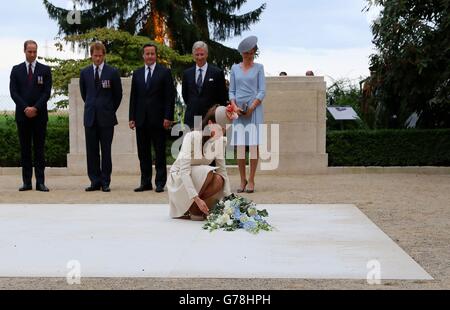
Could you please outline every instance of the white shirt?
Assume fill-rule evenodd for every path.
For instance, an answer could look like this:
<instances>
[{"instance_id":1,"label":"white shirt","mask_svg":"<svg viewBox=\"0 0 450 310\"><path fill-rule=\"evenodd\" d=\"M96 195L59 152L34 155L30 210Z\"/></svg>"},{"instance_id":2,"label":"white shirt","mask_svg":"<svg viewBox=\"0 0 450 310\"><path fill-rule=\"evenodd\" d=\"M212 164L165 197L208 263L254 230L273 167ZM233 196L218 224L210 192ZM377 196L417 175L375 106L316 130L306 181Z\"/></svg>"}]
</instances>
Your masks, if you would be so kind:
<instances>
[{"instance_id":1,"label":"white shirt","mask_svg":"<svg viewBox=\"0 0 450 310\"><path fill-rule=\"evenodd\" d=\"M36 60L32 62L31 64L33 75L35 70L36 65ZM30 63L27 61L25 61L27 73L28 75L29 65Z\"/></svg>"},{"instance_id":2,"label":"white shirt","mask_svg":"<svg viewBox=\"0 0 450 310\"><path fill-rule=\"evenodd\" d=\"M152 76L152 72L153 74L156 64L156 62L154 63L149 66L150 65L145 64L145 83L147 83L147 78L149 67L150 67L150 79Z\"/></svg>"},{"instance_id":3,"label":"white shirt","mask_svg":"<svg viewBox=\"0 0 450 310\"><path fill-rule=\"evenodd\" d=\"M199 69L202 69L202 82L203 84L204 80L208 66L208 63L205 63L205 65L201 67L198 67L196 64L195 80L196 81L197 81L199 73Z\"/></svg>"},{"instance_id":4,"label":"white shirt","mask_svg":"<svg viewBox=\"0 0 450 310\"><path fill-rule=\"evenodd\" d=\"M104 65L104 62L100 64L99 67L98 71L99 75L100 78L101 76ZM93 63L94 77L95 79L95 75L96 67L98 67L94 64Z\"/></svg>"}]
</instances>

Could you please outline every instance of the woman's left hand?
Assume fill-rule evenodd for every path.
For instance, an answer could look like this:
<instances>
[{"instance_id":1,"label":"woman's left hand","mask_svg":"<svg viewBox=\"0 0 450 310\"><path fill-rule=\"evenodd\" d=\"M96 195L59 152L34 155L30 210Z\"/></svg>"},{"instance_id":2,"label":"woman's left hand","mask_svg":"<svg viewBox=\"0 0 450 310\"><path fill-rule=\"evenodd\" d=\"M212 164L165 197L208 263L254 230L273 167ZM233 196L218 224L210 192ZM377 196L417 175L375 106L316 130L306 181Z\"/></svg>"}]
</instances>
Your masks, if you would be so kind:
<instances>
[{"instance_id":1,"label":"woman's left hand","mask_svg":"<svg viewBox=\"0 0 450 310\"><path fill-rule=\"evenodd\" d=\"M255 109L253 105L252 106L248 108L246 113L241 115L243 115L243 117L248 118L250 118L254 110Z\"/></svg>"}]
</instances>

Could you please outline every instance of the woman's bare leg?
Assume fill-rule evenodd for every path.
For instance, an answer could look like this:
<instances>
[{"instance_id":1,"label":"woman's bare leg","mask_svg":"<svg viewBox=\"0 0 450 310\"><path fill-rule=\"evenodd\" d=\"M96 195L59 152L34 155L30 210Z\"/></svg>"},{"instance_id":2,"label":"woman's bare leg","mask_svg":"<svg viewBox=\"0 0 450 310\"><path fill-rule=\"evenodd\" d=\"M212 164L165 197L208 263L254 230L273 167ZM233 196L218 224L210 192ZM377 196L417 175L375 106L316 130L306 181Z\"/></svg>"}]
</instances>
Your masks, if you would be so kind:
<instances>
[{"instance_id":1,"label":"woman's bare leg","mask_svg":"<svg viewBox=\"0 0 450 310\"><path fill-rule=\"evenodd\" d=\"M240 184L241 182L239 189L241 190L245 190L246 184L247 186L246 173L246 156L245 151L246 147L244 146L237 146L237 160L239 169L240 177Z\"/></svg>"},{"instance_id":2,"label":"woman's bare leg","mask_svg":"<svg viewBox=\"0 0 450 310\"><path fill-rule=\"evenodd\" d=\"M200 199L201 197L204 201L205 200L212 197L218 193L223 189L224 183L224 179L218 174L214 173L212 182L209 185L205 190L204 192L200 194Z\"/></svg>"},{"instance_id":3,"label":"woman's bare leg","mask_svg":"<svg viewBox=\"0 0 450 310\"><path fill-rule=\"evenodd\" d=\"M255 186L255 176L257 168L259 157L259 151L258 146L250 146L250 173L248 186L248 190L254 190Z\"/></svg>"},{"instance_id":4,"label":"woman's bare leg","mask_svg":"<svg viewBox=\"0 0 450 310\"><path fill-rule=\"evenodd\" d=\"M199 193L199 197L206 202L210 210L214 205L214 199L210 199L213 197L223 189L224 183L223 177L211 171L208 175L207 179L202 187L201 191ZM189 210L193 215L203 215L203 213L198 207L195 202L191 206Z\"/></svg>"}]
</instances>

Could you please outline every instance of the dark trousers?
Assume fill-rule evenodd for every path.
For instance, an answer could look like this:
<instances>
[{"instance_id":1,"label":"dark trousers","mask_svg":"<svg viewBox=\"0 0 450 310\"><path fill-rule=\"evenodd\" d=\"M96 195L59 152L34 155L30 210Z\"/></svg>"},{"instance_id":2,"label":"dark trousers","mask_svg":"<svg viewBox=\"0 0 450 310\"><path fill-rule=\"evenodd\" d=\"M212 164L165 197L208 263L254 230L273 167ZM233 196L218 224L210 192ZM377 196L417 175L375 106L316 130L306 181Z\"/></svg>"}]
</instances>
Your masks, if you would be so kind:
<instances>
[{"instance_id":1,"label":"dark trousers","mask_svg":"<svg viewBox=\"0 0 450 310\"><path fill-rule=\"evenodd\" d=\"M85 127L86 148L87 162L87 170L90 181L93 186L110 185L112 169L111 148L114 132L114 127L106 127L94 126L92 127ZM101 161L100 158L100 149L101 151Z\"/></svg>"},{"instance_id":2,"label":"dark trousers","mask_svg":"<svg viewBox=\"0 0 450 310\"><path fill-rule=\"evenodd\" d=\"M47 122L37 121L34 118L23 122L17 122L17 126L21 151L21 162L23 183L27 185L32 185L32 169L33 165L32 156L32 148L34 152L34 162L36 182L38 184L44 184L45 180L44 172L45 168L45 155L44 153Z\"/></svg>"},{"instance_id":3,"label":"dark trousers","mask_svg":"<svg viewBox=\"0 0 450 310\"><path fill-rule=\"evenodd\" d=\"M144 124L145 126L136 128L136 133L138 156L140 162L141 178L141 185L151 185L152 173L152 158L151 145L153 144L155 151L155 168L156 170L155 185L163 187L165 186L167 179L166 150L166 133L164 129Z\"/></svg>"}]
</instances>

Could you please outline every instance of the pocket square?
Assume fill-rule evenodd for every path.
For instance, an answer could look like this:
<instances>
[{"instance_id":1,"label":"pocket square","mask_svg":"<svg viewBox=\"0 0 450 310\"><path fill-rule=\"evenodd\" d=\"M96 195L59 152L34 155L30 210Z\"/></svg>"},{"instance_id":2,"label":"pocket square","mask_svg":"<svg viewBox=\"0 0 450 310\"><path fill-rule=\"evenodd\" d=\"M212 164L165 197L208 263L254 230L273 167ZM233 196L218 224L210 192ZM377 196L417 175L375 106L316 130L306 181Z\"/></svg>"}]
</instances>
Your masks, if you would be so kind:
<instances>
[{"instance_id":1,"label":"pocket square","mask_svg":"<svg viewBox=\"0 0 450 310\"><path fill-rule=\"evenodd\" d=\"M211 82L215 80L212 78L210 78L209 81L210 82Z\"/></svg>"}]
</instances>

